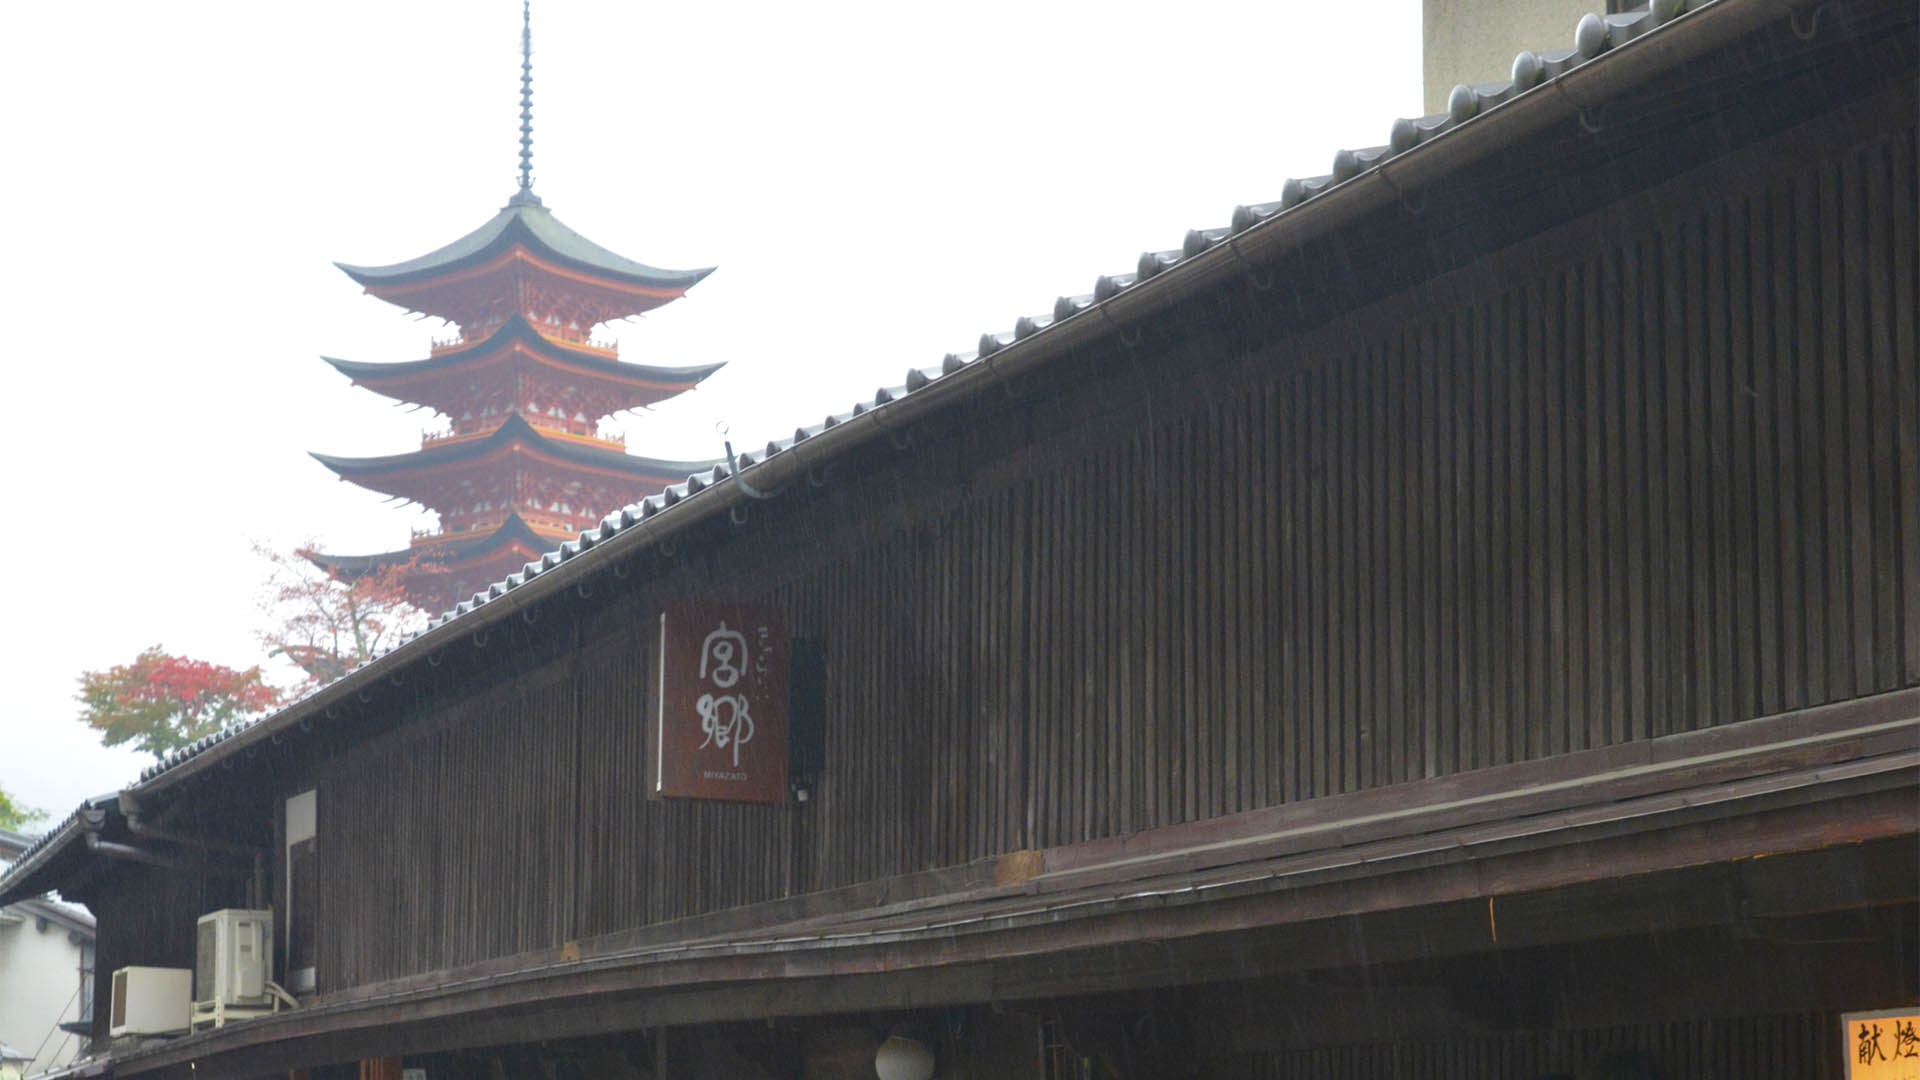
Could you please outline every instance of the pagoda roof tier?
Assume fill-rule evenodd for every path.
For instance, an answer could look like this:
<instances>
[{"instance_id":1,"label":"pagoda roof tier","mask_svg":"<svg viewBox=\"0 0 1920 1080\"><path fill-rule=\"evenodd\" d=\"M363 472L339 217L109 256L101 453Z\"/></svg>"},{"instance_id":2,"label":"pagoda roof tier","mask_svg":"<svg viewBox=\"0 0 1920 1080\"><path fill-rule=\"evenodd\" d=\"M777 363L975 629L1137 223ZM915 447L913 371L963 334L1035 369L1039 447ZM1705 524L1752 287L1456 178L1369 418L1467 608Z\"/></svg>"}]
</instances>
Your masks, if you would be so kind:
<instances>
[{"instance_id":1,"label":"pagoda roof tier","mask_svg":"<svg viewBox=\"0 0 1920 1080\"><path fill-rule=\"evenodd\" d=\"M724 363L671 367L628 363L619 360L607 349L548 338L520 315L514 315L486 338L441 349L427 359L395 363L366 363L323 357L325 361L359 385L396 400L428 406L454 416L461 402L472 396L472 375L481 370L495 371L517 364L530 373L547 373L591 386L598 398L622 402L613 411L656 403L688 390L723 367Z\"/></svg>"},{"instance_id":2,"label":"pagoda roof tier","mask_svg":"<svg viewBox=\"0 0 1920 1080\"><path fill-rule=\"evenodd\" d=\"M607 478L663 487L714 467L715 461L674 461L643 457L598 445L598 440L583 439L535 427L516 412L491 431L437 441L409 453L355 459L315 453L310 455L344 479L373 490L433 506L459 474L477 477L507 478L514 471L511 461L516 457L529 466L540 466L570 476Z\"/></svg>"},{"instance_id":3,"label":"pagoda roof tier","mask_svg":"<svg viewBox=\"0 0 1920 1080\"><path fill-rule=\"evenodd\" d=\"M316 553L309 558L330 573L349 580L405 564L416 558L431 562L440 572L415 576L404 585L410 601L429 610L440 610L470 596L474 591L502 578L559 546L562 541L539 532L518 515L512 513L491 529L420 541L406 549L362 555L340 555Z\"/></svg>"},{"instance_id":4,"label":"pagoda roof tier","mask_svg":"<svg viewBox=\"0 0 1920 1080\"><path fill-rule=\"evenodd\" d=\"M515 296L520 292L490 278L523 278L529 271L591 294L593 314L608 320L646 311L677 298L713 270L668 270L648 266L603 248L563 224L536 201L517 198L481 227L436 251L399 263L377 267L335 264L373 295L410 309L461 321L478 318L471 306L477 297Z\"/></svg>"}]
</instances>

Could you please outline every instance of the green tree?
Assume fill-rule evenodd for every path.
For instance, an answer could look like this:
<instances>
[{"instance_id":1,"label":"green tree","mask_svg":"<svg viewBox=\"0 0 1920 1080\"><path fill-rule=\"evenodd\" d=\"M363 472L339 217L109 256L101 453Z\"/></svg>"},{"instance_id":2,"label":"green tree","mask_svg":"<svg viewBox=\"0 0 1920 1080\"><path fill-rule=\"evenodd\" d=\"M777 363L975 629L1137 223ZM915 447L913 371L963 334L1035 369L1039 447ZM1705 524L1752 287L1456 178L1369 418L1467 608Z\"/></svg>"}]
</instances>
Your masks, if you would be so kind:
<instances>
[{"instance_id":1,"label":"green tree","mask_svg":"<svg viewBox=\"0 0 1920 1080\"><path fill-rule=\"evenodd\" d=\"M19 831L46 819L47 815L45 811L23 805L4 788L0 788L0 828Z\"/></svg>"},{"instance_id":2,"label":"green tree","mask_svg":"<svg viewBox=\"0 0 1920 1080\"><path fill-rule=\"evenodd\" d=\"M156 644L140 653L132 662L97 672L81 673L77 697L82 706L81 719L101 733L102 742L109 747L128 743L159 758L240 720L265 711L280 700L280 691L265 683L258 665L243 671L188 657L169 654Z\"/></svg>"}]
</instances>

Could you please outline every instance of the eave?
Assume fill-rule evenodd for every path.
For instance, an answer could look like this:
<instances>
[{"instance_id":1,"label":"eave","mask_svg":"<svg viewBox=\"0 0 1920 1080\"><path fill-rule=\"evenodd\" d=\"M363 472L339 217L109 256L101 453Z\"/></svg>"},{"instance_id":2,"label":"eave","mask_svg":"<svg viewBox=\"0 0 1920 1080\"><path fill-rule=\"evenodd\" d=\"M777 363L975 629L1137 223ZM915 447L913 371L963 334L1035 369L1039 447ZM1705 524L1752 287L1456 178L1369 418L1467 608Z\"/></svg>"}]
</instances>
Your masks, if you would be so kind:
<instances>
[{"instance_id":1,"label":"eave","mask_svg":"<svg viewBox=\"0 0 1920 1080\"><path fill-rule=\"evenodd\" d=\"M490 530L449 537L443 540L387 552L358 555L336 555L319 553L311 557L315 563L328 570L350 578L405 563L424 554L455 568L461 563L485 558L508 546L518 544L537 553L547 551L558 542L536 531L516 512L510 512L499 525Z\"/></svg>"},{"instance_id":2,"label":"eave","mask_svg":"<svg viewBox=\"0 0 1920 1080\"><path fill-rule=\"evenodd\" d=\"M671 367L627 363L541 334L523 318L516 315L482 340L447 349L427 359L396 363L366 363L323 357L326 362L361 386L406 400L398 391L437 375L500 362L507 347L517 345L543 365L568 374L599 377L637 388L677 391L689 388L721 369L725 363Z\"/></svg>"},{"instance_id":3,"label":"eave","mask_svg":"<svg viewBox=\"0 0 1920 1080\"><path fill-rule=\"evenodd\" d=\"M420 540L406 549L362 555L308 556L329 573L350 579L420 560L438 572L408 579L405 587L412 603L431 610L431 605L451 603L470 593L475 582L485 582L549 550L568 538L538 532L515 511L493 528Z\"/></svg>"},{"instance_id":4,"label":"eave","mask_svg":"<svg viewBox=\"0 0 1920 1080\"><path fill-rule=\"evenodd\" d=\"M474 396L470 384L477 378L509 392L520 374L585 386L607 400L620 402L616 411L655 403L692 389L725 363L676 367L629 364L591 350L548 339L516 316L487 339L444 350L427 359L398 363L366 363L323 357L326 362L358 385L401 402L426 405L442 413L453 413L461 400Z\"/></svg>"},{"instance_id":5,"label":"eave","mask_svg":"<svg viewBox=\"0 0 1920 1080\"><path fill-rule=\"evenodd\" d=\"M71 910L65 906L40 898L18 900L9 905L13 910L35 918L42 918L71 932L92 939L96 934L96 923L92 916L84 912Z\"/></svg>"},{"instance_id":6,"label":"eave","mask_svg":"<svg viewBox=\"0 0 1920 1080\"><path fill-rule=\"evenodd\" d=\"M595 244L562 223L543 207L522 204L506 206L478 229L439 249L410 260L383 266L336 265L365 288L402 293L413 285L449 279L496 261L518 246L541 265L557 273L568 273L635 290L637 294L665 297L679 295L712 272L712 268L692 270L662 270L627 258Z\"/></svg>"},{"instance_id":7,"label":"eave","mask_svg":"<svg viewBox=\"0 0 1920 1080\"><path fill-rule=\"evenodd\" d=\"M59 823L44 833L0 874L0 906L43 895L61 888L70 881L75 870L84 860L86 849L85 814L102 812L110 817L117 812L118 794L107 794L88 799Z\"/></svg>"},{"instance_id":8,"label":"eave","mask_svg":"<svg viewBox=\"0 0 1920 1080\"><path fill-rule=\"evenodd\" d=\"M380 491L415 499L407 488L457 465L492 465L504 455L518 453L535 463L572 472L619 480L645 479L662 482L713 467L711 462L660 460L587 445L537 429L516 412L486 435L441 441L408 453L354 459L312 452L311 456L343 479Z\"/></svg>"}]
</instances>

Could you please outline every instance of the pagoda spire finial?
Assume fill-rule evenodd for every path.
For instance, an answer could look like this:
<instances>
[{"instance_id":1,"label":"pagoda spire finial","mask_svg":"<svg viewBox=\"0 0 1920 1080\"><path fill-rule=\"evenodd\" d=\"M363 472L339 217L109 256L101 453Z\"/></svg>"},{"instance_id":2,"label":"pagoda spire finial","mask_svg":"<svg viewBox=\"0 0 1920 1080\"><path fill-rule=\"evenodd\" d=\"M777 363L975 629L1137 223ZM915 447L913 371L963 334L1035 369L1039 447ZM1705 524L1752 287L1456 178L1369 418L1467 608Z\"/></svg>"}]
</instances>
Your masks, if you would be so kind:
<instances>
[{"instance_id":1,"label":"pagoda spire finial","mask_svg":"<svg viewBox=\"0 0 1920 1080\"><path fill-rule=\"evenodd\" d=\"M523 0L523 24L521 40L522 60L520 111L520 164L519 189L508 205L541 205L541 201L532 191L532 100L530 0Z\"/></svg>"}]
</instances>

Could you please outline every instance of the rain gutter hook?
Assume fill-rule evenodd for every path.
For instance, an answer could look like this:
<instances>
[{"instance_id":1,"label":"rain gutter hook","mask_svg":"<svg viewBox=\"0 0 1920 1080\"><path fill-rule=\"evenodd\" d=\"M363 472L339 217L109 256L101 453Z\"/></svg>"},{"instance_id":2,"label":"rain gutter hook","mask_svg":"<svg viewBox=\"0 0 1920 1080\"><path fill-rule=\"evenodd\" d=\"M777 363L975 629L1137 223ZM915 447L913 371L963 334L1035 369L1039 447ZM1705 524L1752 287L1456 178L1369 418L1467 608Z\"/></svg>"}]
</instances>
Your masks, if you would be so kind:
<instances>
[{"instance_id":1,"label":"rain gutter hook","mask_svg":"<svg viewBox=\"0 0 1920 1080\"><path fill-rule=\"evenodd\" d=\"M1821 3L1813 9L1805 31L1800 26L1798 9L1789 5L1789 15L1790 27L1796 38L1803 42L1811 42L1817 34L1820 17L1832 5L1829 3Z\"/></svg>"},{"instance_id":2,"label":"rain gutter hook","mask_svg":"<svg viewBox=\"0 0 1920 1080\"><path fill-rule=\"evenodd\" d=\"M1256 291L1269 291L1273 286L1276 280L1271 266L1258 266L1245 256L1239 249L1240 235L1234 234L1226 238L1225 245L1237 261L1246 269L1249 281Z\"/></svg>"},{"instance_id":3,"label":"rain gutter hook","mask_svg":"<svg viewBox=\"0 0 1920 1080\"><path fill-rule=\"evenodd\" d=\"M1429 193L1427 189L1421 189L1418 206L1409 200L1407 192L1388 171L1388 163L1384 161L1374 167L1373 171L1379 175L1381 179L1394 193L1402 209L1414 216L1419 216L1426 211L1429 201Z\"/></svg>"},{"instance_id":4,"label":"rain gutter hook","mask_svg":"<svg viewBox=\"0 0 1920 1080\"><path fill-rule=\"evenodd\" d=\"M1142 343L1142 335L1138 324L1129 325L1123 324L1108 311L1108 304L1098 304L1098 309L1115 332L1122 345L1129 349L1137 348Z\"/></svg>"},{"instance_id":5,"label":"rain gutter hook","mask_svg":"<svg viewBox=\"0 0 1920 1080\"><path fill-rule=\"evenodd\" d=\"M716 432L722 436L728 464L729 473L737 488L750 498L758 500L770 499L778 494L778 489L771 492L764 492L747 483L742 476L737 457L729 439L730 427L724 420L716 423ZM736 520L736 524L744 524L744 521Z\"/></svg>"},{"instance_id":6,"label":"rain gutter hook","mask_svg":"<svg viewBox=\"0 0 1920 1080\"><path fill-rule=\"evenodd\" d=\"M1601 107L1592 106L1578 100L1567 90L1565 77L1553 77L1548 80L1549 85L1555 87L1560 96L1576 109L1576 119L1583 130L1590 134L1600 134L1604 125L1591 117L1597 117L1602 111Z\"/></svg>"}]
</instances>

